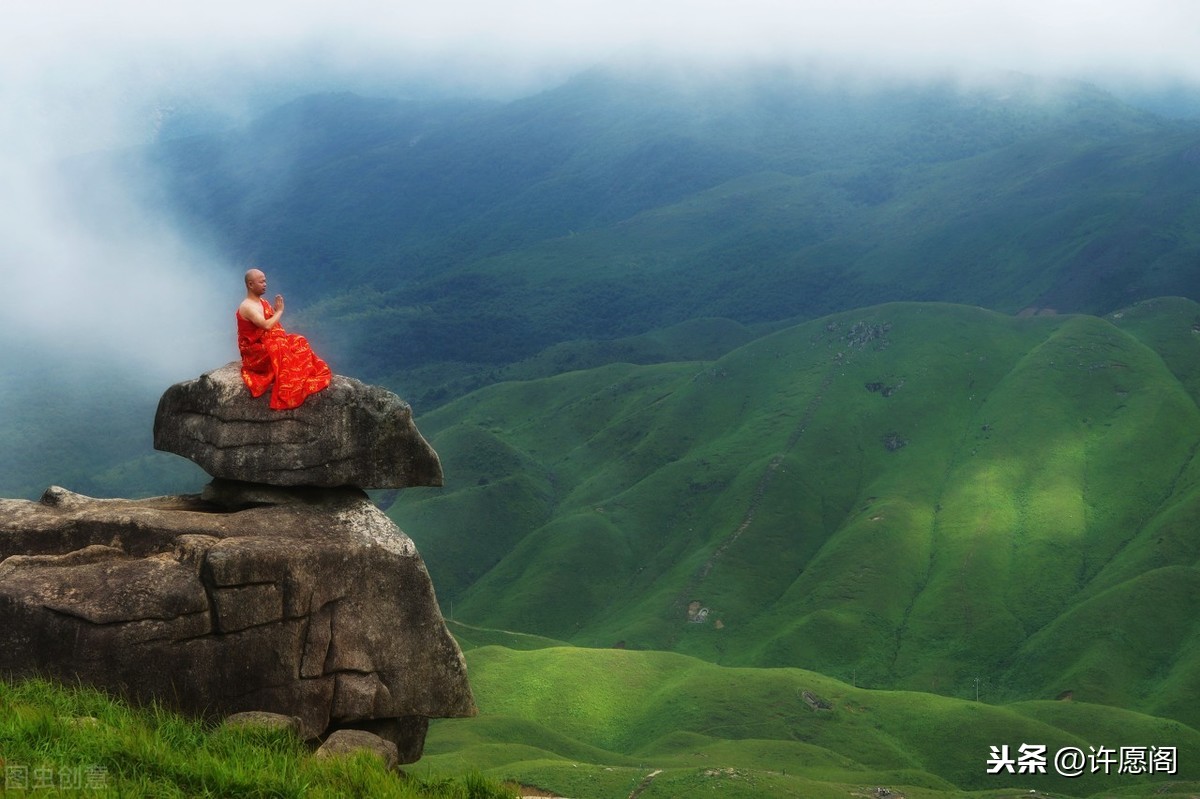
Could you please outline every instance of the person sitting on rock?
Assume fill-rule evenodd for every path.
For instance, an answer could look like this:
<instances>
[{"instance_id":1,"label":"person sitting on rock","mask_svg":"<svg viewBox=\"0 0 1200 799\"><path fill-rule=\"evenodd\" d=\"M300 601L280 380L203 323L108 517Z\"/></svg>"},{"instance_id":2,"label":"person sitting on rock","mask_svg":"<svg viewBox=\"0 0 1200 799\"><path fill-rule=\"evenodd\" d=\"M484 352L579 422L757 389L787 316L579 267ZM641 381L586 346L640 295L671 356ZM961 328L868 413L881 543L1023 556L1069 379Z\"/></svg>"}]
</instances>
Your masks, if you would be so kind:
<instances>
[{"instance_id":1,"label":"person sitting on rock","mask_svg":"<svg viewBox=\"0 0 1200 799\"><path fill-rule=\"evenodd\" d=\"M267 278L260 269L250 269L245 273L246 297L237 310L238 347L242 358L241 375L252 396L260 397L271 387L269 407L278 411L299 407L307 397L329 386L333 375L327 364L315 354L303 336L285 332L280 323L284 310L283 295L276 295L274 307L263 297L267 289Z\"/></svg>"}]
</instances>

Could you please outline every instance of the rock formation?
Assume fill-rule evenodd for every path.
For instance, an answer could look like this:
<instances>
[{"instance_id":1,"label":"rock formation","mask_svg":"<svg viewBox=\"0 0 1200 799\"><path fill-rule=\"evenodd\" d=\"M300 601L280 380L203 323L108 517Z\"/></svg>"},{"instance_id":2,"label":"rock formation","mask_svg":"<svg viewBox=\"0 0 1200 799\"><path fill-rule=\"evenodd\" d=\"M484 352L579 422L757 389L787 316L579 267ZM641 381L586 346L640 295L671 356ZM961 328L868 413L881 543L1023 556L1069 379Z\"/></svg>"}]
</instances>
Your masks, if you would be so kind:
<instances>
[{"instance_id":1,"label":"rock formation","mask_svg":"<svg viewBox=\"0 0 1200 799\"><path fill-rule=\"evenodd\" d=\"M142 700L156 699L199 714L262 710L299 717L303 736L312 738L332 728L399 719L414 733L405 749L410 762L419 757L425 718L473 715L474 707L460 651L443 624L429 577L413 543L358 491L348 489L306 497L303 491L290 503L234 509L187 496L141 500L94 500L52 487L39 502L0 499L0 673L40 673L109 688Z\"/></svg>"},{"instance_id":2,"label":"rock formation","mask_svg":"<svg viewBox=\"0 0 1200 799\"><path fill-rule=\"evenodd\" d=\"M398 763L398 753L396 745L372 733L360 730L338 730L329 736L315 753L316 758L324 758L351 755L361 751L367 751L380 758L387 768L394 768Z\"/></svg>"},{"instance_id":3,"label":"rock formation","mask_svg":"<svg viewBox=\"0 0 1200 799\"><path fill-rule=\"evenodd\" d=\"M222 476L237 475L239 480L215 479L201 494L137 500L95 500L53 486L38 502L0 499L0 675L42 675L86 683L206 716L260 710L295 717L305 739L347 728L371 731L397 744L400 763L419 759L429 717L471 716L476 712L460 650L444 625L429 576L413 542L371 503L359 486L441 484L438 457L415 429L408 406L388 392L343 378L295 411L277 412L229 385L237 370L226 367L167 390L155 421L156 444L186 455Z\"/></svg>"},{"instance_id":4,"label":"rock formation","mask_svg":"<svg viewBox=\"0 0 1200 799\"><path fill-rule=\"evenodd\" d=\"M237 361L192 380L171 386L161 398L154 423L154 448L187 457L214 477L285 486L388 488L443 485L439 458L414 425L410 406L391 391L336 374L330 387L311 396L298 408L284 412L270 409L265 397L251 398L242 381Z\"/></svg>"}]
</instances>

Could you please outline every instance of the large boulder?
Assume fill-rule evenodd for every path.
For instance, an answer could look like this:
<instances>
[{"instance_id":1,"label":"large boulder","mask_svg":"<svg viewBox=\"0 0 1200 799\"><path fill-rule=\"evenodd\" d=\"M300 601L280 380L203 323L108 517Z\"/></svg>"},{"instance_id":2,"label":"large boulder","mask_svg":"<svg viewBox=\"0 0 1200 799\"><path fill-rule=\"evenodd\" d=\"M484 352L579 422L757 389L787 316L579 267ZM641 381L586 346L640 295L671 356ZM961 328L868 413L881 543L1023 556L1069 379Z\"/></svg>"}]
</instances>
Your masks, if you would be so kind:
<instances>
[{"instance_id":1,"label":"large boulder","mask_svg":"<svg viewBox=\"0 0 1200 799\"><path fill-rule=\"evenodd\" d=\"M443 477L439 457L416 429L410 406L391 391L336 374L328 388L309 397L298 409L281 411L270 409L267 396L252 398L240 377L240 364L236 361L192 380L173 385L161 396L154 423L154 447L192 460L214 477L284 486L387 488L442 485Z\"/></svg>"},{"instance_id":2,"label":"large boulder","mask_svg":"<svg viewBox=\"0 0 1200 799\"><path fill-rule=\"evenodd\" d=\"M86 683L204 715L262 710L297 717L307 739L343 727L391 733L405 763L419 758L428 718L469 716L476 713L461 652L444 624L428 573L412 541L356 489L266 489L219 482L205 494L137 500L96 500L51 487L39 502L0 499L0 674L43 675Z\"/></svg>"}]
</instances>

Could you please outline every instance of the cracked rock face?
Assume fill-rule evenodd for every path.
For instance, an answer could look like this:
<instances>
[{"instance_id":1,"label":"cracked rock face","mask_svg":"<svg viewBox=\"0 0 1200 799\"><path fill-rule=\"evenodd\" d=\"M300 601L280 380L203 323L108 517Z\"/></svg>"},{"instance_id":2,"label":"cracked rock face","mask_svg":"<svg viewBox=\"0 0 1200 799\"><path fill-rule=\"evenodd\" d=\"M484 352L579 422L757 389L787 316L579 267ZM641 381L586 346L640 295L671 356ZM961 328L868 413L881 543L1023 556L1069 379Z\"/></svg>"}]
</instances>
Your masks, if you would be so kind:
<instances>
[{"instance_id":1,"label":"cracked rock face","mask_svg":"<svg viewBox=\"0 0 1200 799\"><path fill-rule=\"evenodd\" d=\"M470 716L476 713L461 652L444 625L428 573L412 542L357 489L268 491L276 504L261 504L263 493L227 485L205 495L135 500L96 500L51 487L39 502L0 499L0 673L76 680L202 715L264 710L299 718L303 737L315 737L333 728L392 730L404 763L419 758L428 718Z\"/></svg>"},{"instance_id":2,"label":"cracked rock face","mask_svg":"<svg viewBox=\"0 0 1200 799\"><path fill-rule=\"evenodd\" d=\"M285 411L270 410L267 396L252 398L242 381L237 361L193 379L171 386L161 397L154 423L154 447L192 460L214 477L281 486L388 488L442 485L443 477L439 458L415 427L410 406L392 392L337 374L328 388L309 397L299 408Z\"/></svg>"}]
</instances>

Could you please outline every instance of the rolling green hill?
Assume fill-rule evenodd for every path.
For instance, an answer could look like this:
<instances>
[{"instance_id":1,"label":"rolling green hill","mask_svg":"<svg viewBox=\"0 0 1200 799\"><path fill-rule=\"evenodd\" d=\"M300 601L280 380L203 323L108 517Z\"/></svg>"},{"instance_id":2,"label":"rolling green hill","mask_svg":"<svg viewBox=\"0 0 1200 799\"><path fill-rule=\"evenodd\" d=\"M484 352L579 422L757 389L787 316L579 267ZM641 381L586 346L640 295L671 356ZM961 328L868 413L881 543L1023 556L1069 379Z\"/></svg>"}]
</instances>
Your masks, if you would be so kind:
<instances>
[{"instance_id":1,"label":"rolling green hill","mask_svg":"<svg viewBox=\"0 0 1200 799\"><path fill-rule=\"evenodd\" d=\"M475 647L466 642L468 664L481 715L475 719L438 721L432 726L422 767L449 773L475 767L494 778L515 780L579 799L638 796L647 798L716 795L734 797L805 796L814 799L870 795L880 785L912 799L1030 796L1189 796L1200 778L1200 732L1176 721L1081 702L1025 701L998 705L910 692L866 690L803 669L729 669L677 654L547 646L517 650L506 647L503 635L491 634L496 643ZM1092 748L1147 747L1175 747L1178 767L1174 774L1106 774L1102 768L1071 779L1056 775L1052 755L1065 747ZM1014 754L1022 743L1043 744L1051 754L1046 774L987 774L990 747L1007 745ZM805 699L805 692L829 707L815 710Z\"/></svg>"},{"instance_id":2,"label":"rolling green hill","mask_svg":"<svg viewBox=\"0 0 1200 799\"><path fill-rule=\"evenodd\" d=\"M968 698L978 689L990 699L1048 699L1070 690L1076 697L1197 723L1196 535L1200 417L1194 392L1200 346L1193 328L1200 305L1163 298L1103 319L1086 316L1013 317L955 304L892 304L823 318L756 339L718 360L650 365L620 364L488 387L422 417L421 427L450 468L446 490L405 492L389 512L418 542L445 605L462 621L543 635L577 644L677 651L726 665L806 668L866 687L918 690Z\"/></svg>"}]
</instances>

